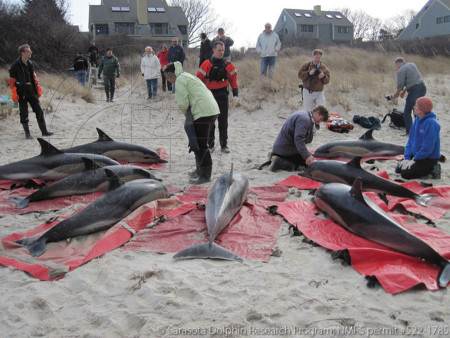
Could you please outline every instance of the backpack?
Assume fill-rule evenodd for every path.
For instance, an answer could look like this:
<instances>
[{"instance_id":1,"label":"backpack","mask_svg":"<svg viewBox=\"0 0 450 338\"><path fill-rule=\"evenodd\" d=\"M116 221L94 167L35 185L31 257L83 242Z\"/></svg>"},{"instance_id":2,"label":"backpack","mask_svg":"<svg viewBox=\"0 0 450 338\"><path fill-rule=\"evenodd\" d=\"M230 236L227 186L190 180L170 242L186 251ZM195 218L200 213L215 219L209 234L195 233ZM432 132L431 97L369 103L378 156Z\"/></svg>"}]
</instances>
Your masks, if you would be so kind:
<instances>
[{"instance_id":1,"label":"backpack","mask_svg":"<svg viewBox=\"0 0 450 338\"><path fill-rule=\"evenodd\" d=\"M386 114L383 119L382 122L383 124L388 116L389 116L391 121L390 120L389 126L393 128L400 129L403 127L405 127L405 124L403 112L399 111L398 109L394 108L391 113Z\"/></svg>"},{"instance_id":2,"label":"backpack","mask_svg":"<svg viewBox=\"0 0 450 338\"><path fill-rule=\"evenodd\" d=\"M231 63L227 60L223 60L223 62L217 63L219 62L214 62L212 58L210 61L212 65L212 66L207 77L211 81L216 81L220 82L228 80L227 73L226 67Z\"/></svg>"}]
</instances>

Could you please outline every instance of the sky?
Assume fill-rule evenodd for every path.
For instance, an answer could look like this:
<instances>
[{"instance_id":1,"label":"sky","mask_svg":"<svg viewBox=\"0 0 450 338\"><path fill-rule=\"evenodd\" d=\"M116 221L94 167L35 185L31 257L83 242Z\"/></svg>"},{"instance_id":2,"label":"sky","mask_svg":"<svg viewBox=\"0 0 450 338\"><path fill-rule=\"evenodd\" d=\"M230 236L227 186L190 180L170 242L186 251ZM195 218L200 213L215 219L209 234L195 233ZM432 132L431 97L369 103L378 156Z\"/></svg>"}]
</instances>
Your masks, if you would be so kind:
<instances>
[{"instance_id":1,"label":"sky","mask_svg":"<svg viewBox=\"0 0 450 338\"><path fill-rule=\"evenodd\" d=\"M425 5L428 0L339 0L318 0L314 2L294 0L210 0L211 5L222 20L231 24L231 27L224 32L235 41L234 48L247 47L255 47L258 36L263 30L265 22L270 22L274 28L283 8L304 9L308 9L312 10L315 5L321 5L321 9L325 11L330 11L339 8L350 8L352 11L361 10L372 17L378 18L382 21L404 13L404 11L411 9L417 12ZM70 4L70 20L72 24L79 25L82 31L88 31L89 4L100 4L101 0L69 0ZM117 0L118 4L127 2L127 0Z\"/></svg>"}]
</instances>

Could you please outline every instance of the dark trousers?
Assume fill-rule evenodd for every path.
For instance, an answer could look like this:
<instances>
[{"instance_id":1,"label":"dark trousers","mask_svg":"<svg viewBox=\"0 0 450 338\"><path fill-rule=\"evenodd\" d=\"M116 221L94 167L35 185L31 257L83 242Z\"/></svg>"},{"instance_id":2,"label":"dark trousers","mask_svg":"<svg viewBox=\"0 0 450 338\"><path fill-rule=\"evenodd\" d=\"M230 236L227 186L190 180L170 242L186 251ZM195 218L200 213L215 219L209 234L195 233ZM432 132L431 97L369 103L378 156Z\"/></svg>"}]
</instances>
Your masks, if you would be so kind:
<instances>
[{"instance_id":1,"label":"dark trousers","mask_svg":"<svg viewBox=\"0 0 450 338\"><path fill-rule=\"evenodd\" d=\"M414 179L422 177L432 173L434 166L434 165L438 163L439 159L432 159L426 158L428 159L419 160L415 161L415 162L409 169L405 170L401 169L397 167L395 171L398 173L401 173L402 178L407 179Z\"/></svg>"},{"instance_id":2,"label":"dark trousers","mask_svg":"<svg viewBox=\"0 0 450 338\"><path fill-rule=\"evenodd\" d=\"M37 118L38 123L42 123L42 121L45 121L44 114L44 113L40 105L39 99L35 96L25 96L24 98L22 97L19 98L19 104L20 120L21 124L28 124L29 120L29 118L28 103L29 103L33 111L36 115L36 120Z\"/></svg>"},{"instance_id":3,"label":"dark trousers","mask_svg":"<svg viewBox=\"0 0 450 338\"><path fill-rule=\"evenodd\" d=\"M218 105L220 112L218 118L219 140L221 148L227 147L228 135L228 91L225 87L224 89L214 90L212 92L215 99ZM210 148L213 148L215 143L215 123L213 123L210 131L208 144Z\"/></svg>"},{"instance_id":4,"label":"dark trousers","mask_svg":"<svg viewBox=\"0 0 450 338\"><path fill-rule=\"evenodd\" d=\"M406 133L410 134L409 133L413 121L412 116L413 108L418 98L425 96L426 92L426 86L424 85L420 85L414 87L409 90L408 89L408 93L405 104L404 111L403 111L406 129Z\"/></svg>"},{"instance_id":5,"label":"dark trousers","mask_svg":"<svg viewBox=\"0 0 450 338\"><path fill-rule=\"evenodd\" d=\"M115 89L115 76L104 76L104 82L106 97L107 99L111 99L111 101L114 97Z\"/></svg>"},{"instance_id":6,"label":"dark trousers","mask_svg":"<svg viewBox=\"0 0 450 338\"><path fill-rule=\"evenodd\" d=\"M164 74L163 69L161 69L161 73L162 83L162 89L164 93L166 90L166 86L167 84L167 89L168 91L172 91L172 85L166 78Z\"/></svg>"},{"instance_id":7,"label":"dark trousers","mask_svg":"<svg viewBox=\"0 0 450 338\"><path fill-rule=\"evenodd\" d=\"M197 166L201 167L212 166L212 160L211 155L209 151L208 145L208 141L211 129L214 124L217 118L217 114L213 116L203 117L196 120L194 122L195 131L199 150L195 152L197 164Z\"/></svg>"},{"instance_id":8,"label":"dark trousers","mask_svg":"<svg viewBox=\"0 0 450 338\"><path fill-rule=\"evenodd\" d=\"M293 156L282 156L272 153L270 155L270 160L272 161L271 166L271 171L276 171L281 170L292 171L296 170L300 166L306 166L306 161L302 157L300 154Z\"/></svg>"}]
</instances>

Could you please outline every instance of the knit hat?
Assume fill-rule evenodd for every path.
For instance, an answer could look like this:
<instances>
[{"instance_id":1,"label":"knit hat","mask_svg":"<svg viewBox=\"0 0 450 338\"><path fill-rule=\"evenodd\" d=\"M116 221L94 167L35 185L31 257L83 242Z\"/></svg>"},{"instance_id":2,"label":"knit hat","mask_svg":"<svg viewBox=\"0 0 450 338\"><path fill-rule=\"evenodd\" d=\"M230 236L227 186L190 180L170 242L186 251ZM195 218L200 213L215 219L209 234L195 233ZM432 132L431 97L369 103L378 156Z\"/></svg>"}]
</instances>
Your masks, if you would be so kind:
<instances>
[{"instance_id":1,"label":"knit hat","mask_svg":"<svg viewBox=\"0 0 450 338\"><path fill-rule=\"evenodd\" d=\"M416 104L421 111L425 113L430 113L433 108L433 103L431 99L427 97L420 97L420 98L416 100Z\"/></svg>"}]
</instances>

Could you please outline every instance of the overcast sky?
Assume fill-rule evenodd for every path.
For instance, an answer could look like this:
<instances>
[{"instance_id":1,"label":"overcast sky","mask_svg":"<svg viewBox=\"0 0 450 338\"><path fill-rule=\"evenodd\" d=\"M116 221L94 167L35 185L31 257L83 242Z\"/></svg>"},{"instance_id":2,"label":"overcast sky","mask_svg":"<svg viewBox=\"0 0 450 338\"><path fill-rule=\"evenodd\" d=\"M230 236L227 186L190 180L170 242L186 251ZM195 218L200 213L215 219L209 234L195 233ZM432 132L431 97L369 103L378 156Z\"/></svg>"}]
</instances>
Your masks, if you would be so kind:
<instances>
[{"instance_id":1,"label":"overcast sky","mask_svg":"<svg viewBox=\"0 0 450 338\"><path fill-rule=\"evenodd\" d=\"M384 20L402 14L406 10L411 9L417 12L426 4L427 0L340 0L320 0L313 2L294 0L211 0L211 5L224 21L229 22L233 26L228 30L226 30L226 34L233 38L235 42L235 47L255 47L258 35L263 31L265 22L270 22L274 27L283 8L304 9L313 9L314 5L321 5L322 10L328 11L340 8L349 8L354 11L358 10L362 10L370 16ZM71 6L70 11L70 19L72 24L79 25L82 31L88 31L89 4L100 4L102 0L69 0ZM117 4L125 4L128 0L118 0Z\"/></svg>"}]
</instances>

